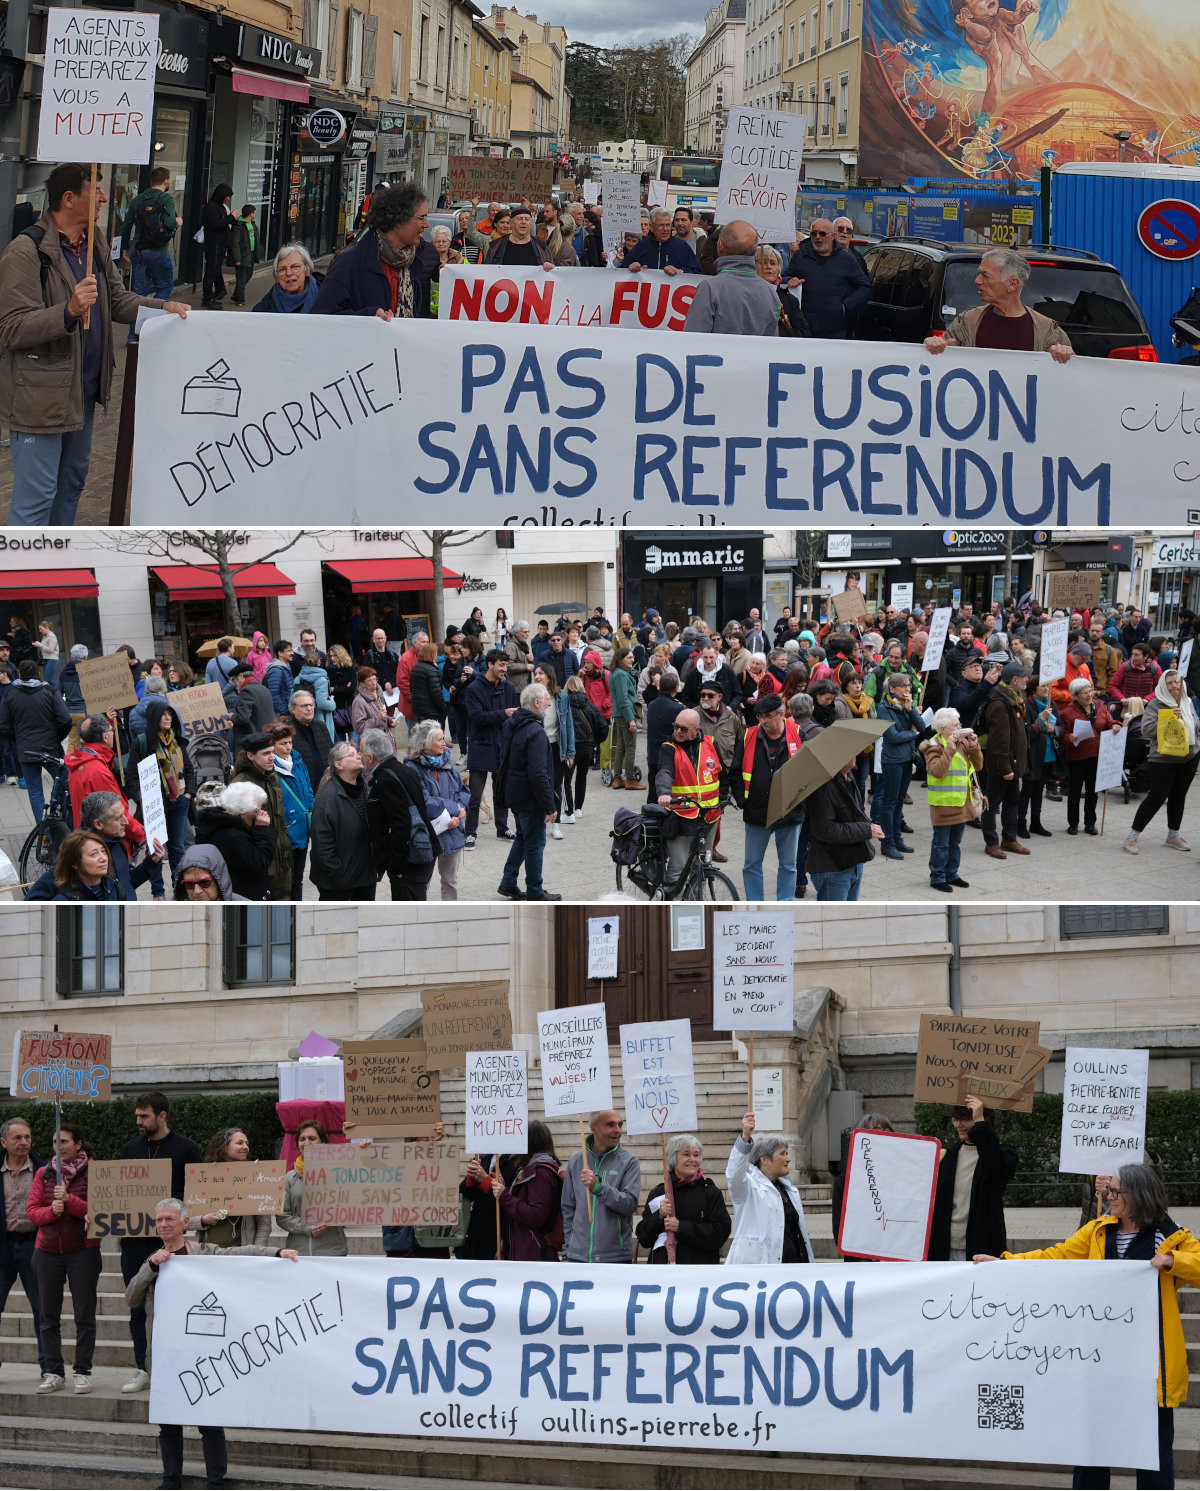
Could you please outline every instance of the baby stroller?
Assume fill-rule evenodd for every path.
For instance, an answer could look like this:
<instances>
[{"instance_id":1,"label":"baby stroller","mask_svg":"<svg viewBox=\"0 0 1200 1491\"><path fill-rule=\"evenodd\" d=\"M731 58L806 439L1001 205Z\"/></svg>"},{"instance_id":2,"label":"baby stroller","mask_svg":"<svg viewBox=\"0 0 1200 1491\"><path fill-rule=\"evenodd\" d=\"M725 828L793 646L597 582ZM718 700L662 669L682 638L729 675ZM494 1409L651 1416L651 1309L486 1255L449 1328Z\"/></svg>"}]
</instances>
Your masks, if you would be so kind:
<instances>
[{"instance_id":1,"label":"baby stroller","mask_svg":"<svg viewBox=\"0 0 1200 1491\"><path fill-rule=\"evenodd\" d=\"M198 790L208 783L215 783L222 787L228 784L232 763L229 748L223 735L211 733L198 736L185 742L185 751L189 761L195 771Z\"/></svg>"}]
</instances>

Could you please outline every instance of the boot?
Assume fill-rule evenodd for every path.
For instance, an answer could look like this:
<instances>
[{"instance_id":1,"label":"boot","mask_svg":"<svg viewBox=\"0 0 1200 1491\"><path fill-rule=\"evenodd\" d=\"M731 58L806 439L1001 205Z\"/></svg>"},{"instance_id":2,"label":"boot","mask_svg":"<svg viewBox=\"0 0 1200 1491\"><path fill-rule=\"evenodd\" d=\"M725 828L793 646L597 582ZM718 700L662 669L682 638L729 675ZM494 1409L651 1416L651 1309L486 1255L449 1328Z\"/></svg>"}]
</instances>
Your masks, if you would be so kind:
<instances>
[{"instance_id":1,"label":"boot","mask_svg":"<svg viewBox=\"0 0 1200 1491\"><path fill-rule=\"evenodd\" d=\"M1030 820L1030 834L1034 836L1048 837L1053 836L1051 831L1045 828L1038 817Z\"/></svg>"},{"instance_id":2,"label":"boot","mask_svg":"<svg viewBox=\"0 0 1200 1491\"><path fill-rule=\"evenodd\" d=\"M1028 855L1031 851L1015 840L1002 839L1001 844L1001 848L1006 851L1020 855Z\"/></svg>"},{"instance_id":3,"label":"boot","mask_svg":"<svg viewBox=\"0 0 1200 1491\"><path fill-rule=\"evenodd\" d=\"M626 784L624 780L619 778L614 778L612 784L613 789L620 790L624 790Z\"/></svg>"},{"instance_id":4,"label":"boot","mask_svg":"<svg viewBox=\"0 0 1200 1491\"><path fill-rule=\"evenodd\" d=\"M1027 839L1031 836L1025 820L1019 820L1017 828L1017 837L1023 839Z\"/></svg>"}]
</instances>

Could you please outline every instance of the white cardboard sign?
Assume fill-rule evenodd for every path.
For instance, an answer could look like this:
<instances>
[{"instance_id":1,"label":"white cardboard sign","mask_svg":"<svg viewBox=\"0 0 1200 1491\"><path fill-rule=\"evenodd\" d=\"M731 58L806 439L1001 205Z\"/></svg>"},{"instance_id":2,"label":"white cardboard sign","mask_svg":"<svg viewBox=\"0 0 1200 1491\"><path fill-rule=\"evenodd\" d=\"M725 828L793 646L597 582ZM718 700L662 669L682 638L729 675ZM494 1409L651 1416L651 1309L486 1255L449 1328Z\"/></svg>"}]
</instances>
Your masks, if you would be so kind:
<instances>
[{"instance_id":1,"label":"white cardboard sign","mask_svg":"<svg viewBox=\"0 0 1200 1491\"><path fill-rule=\"evenodd\" d=\"M157 757L152 754L138 762L138 770L143 824L148 842L152 845L156 842L165 849L168 841L168 832Z\"/></svg>"},{"instance_id":2,"label":"white cardboard sign","mask_svg":"<svg viewBox=\"0 0 1200 1491\"><path fill-rule=\"evenodd\" d=\"M851 1137L838 1240L839 1250L849 1255L907 1262L923 1261L927 1255L941 1148L938 1139L856 1128Z\"/></svg>"},{"instance_id":3,"label":"white cardboard sign","mask_svg":"<svg viewBox=\"0 0 1200 1491\"><path fill-rule=\"evenodd\" d=\"M605 1005L601 1003L538 1012L538 1028L543 1089L543 1106L547 1118L574 1113L586 1114L613 1106Z\"/></svg>"},{"instance_id":4,"label":"white cardboard sign","mask_svg":"<svg viewBox=\"0 0 1200 1491\"><path fill-rule=\"evenodd\" d=\"M528 1094L525 1050L469 1052L465 1054L465 1119L464 1146L466 1150L478 1153L524 1154L527 1150L528 1122Z\"/></svg>"},{"instance_id":5,"label":"white cardboard sign","mask_svg":"<svg viewBox=\"0 0 1200 1491\"><path fill-rule=\"evenodd\" d=\"M610 232L631 234L642 237L641 223L642 210L640 176L634 173L616 172L603 172L602 177L603 209L603 219L606 235Z\"/></svg>"},{"instance_id":6,"label":"white cardboard sign","mask_svg":"<svg viewBox=\"0 0 1200 1491\"><path fill-rule=\"evenodd\" d=\"M1041 638L1039 683L1052 682L1065 675L1070 624L1069 617L1061 620L1043 623Z\"/></svg>"},{"instance_id":7,"label":"white cardboard sign","mask_svg":"<svg viewBox=\"0 0 1200 1491\"><path fill-rule=\"evenodd\" d=\"M793 912L789 911L714 912L714 1030L765 1031L791 1031L793 1027L794 970L793 965L794 935Z\"/></svg>"},{"instance_id":8,"label":"white cardboard sign","mask_svg":"<svg viewBox=\"0 0 1200 1491\"><path fill-rule=\"evenodd\" d=\"M622 1063L626 1127L629 1134L686 1132L698 1127L690 1020L679 1020L620 1025L619 1029Z\"/></svg>"},{"instance_id":9,"label":"white cardboard sign","mask_svg":"<svg viewBox=\"0 0 1200 1491\"><path fill-rule=\"evenodd\" d=\"M47 29L37 152L38 160L146 164L150 159L159 27L159 16L147 12L52 8L46 14Z\"/></svg>"},{"instance_id":10,"label":"white cardboard sign","mask_svg":"<svg viewBox=\"0 0 1200 1491\"><path fill-rule=\"evenodd\" d=\"M756 1131L762 1133L782 1131L784 1125L783 1082L783 1069L779 1067L764 1067L756 1064L753 1075L753 1110L756 1122Z\"/></svg>"},{"instance_id":11,"label":"white cardboard sign","mask_svg":"<svg viewBox=\"0 0 1200 1491\"><path fill-rule=\"evenodd\" d=\"M1064 1174L1114 1175L1122 1164L1144 1163L1149 1052L1142 1049L1067 1048L1065 1052L1062 1121L1059 1169Z\"/></svg>"},{"instance_id":12,"label":"white cardboard sign","mask_svg":"<svg viewBox=\"0 0 1200 1491\"><path fill-rule=\"evenodd\" d=\"M796 201L807 123L804 115L737 106L730 108L724 142L716 208L716 222L725 223L738 219L751 223L761 238L791 242L797 232Z\"/></svg>"},{"instance_id":13,"label":"white cardboard sign","mask_svg":"<svg viewBox=\"0 0 1200 1491\"><path fill-rule=\"evenodd\" d=\"M620 924L618 916L588 918L588 949L587 978L601 980L616 979L618 971L618 963Z\"/></svg>"},{"instance_id":14,"label":"white cardboard sign","mask_svg":"<svg viewBox=\"0 0 1200 1491\"><path fill-rule=\"evenodd\" d=\"M1129 732L1129 726L1123 726L1119 731L1105 730L1100 733L1095 786L1095 791L1099 793L1121 785L1124 766L1124 760Z\"/></svg>"},{"instance_id":15,"label":"white cardboard sign","mask_svg":"<svg viewBox=\"0 0 1200 1491\"><path fill-rule=\"evenodd\" d=\"M952 611L951 607L935 609L930 623L929 638L922 663L922 671L933 671L939 667L947 639Z\"/></svg>"}]
</instances>

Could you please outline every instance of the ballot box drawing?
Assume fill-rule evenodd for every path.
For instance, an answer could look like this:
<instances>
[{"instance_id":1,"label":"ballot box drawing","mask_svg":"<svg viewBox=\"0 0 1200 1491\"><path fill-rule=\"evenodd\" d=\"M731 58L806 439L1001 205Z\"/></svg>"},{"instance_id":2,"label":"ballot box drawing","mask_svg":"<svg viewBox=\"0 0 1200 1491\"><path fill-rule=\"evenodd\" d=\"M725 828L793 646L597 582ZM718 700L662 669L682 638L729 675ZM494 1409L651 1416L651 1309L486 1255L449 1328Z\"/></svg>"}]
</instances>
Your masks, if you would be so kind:
<instances>
[{"instance_id":1,"label":"ballot box drawing","mask_svg":"<svg viewBox=\"0 0 1200 1491\"><path fill-rule=\"evenodd\" d=\"M224 1337L226 1328L226 1313L219 1303L215 1293L208 1293L198 1305L193 1305L187 1312L185 1324L185 1334L200 1336Z\"/></svg>"},{"instance_id":2,"label":"ballot box drawing","mask_svg":"<svg viewBox=\"0 0 1200 1491\"><path fill-rule=\"evenodd\" d=\"M242 392L241 386L224 359L218 359L201 374L197 374L188 380L183 389L182 414L187 415L211 415L237 418Z\"/></svg>"}]
</instances>

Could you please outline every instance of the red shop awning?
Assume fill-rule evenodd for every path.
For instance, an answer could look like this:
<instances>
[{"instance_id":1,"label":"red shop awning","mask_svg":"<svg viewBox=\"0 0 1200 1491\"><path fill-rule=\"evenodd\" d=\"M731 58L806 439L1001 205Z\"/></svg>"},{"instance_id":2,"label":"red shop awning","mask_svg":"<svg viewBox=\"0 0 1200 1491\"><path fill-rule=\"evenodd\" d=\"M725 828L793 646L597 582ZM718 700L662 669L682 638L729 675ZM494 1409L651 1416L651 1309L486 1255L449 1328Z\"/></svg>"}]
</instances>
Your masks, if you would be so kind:
<instances>
[{"instance_id":1,"label":"red shop awning","mask_svg":"<svg viewBox=\"0 0 1200 1491\"><path fill-rule=\"evenodd\" d=\"M75 599L95 599L98 595L98 586L91 568L0 571L0 597L27 600Z\"/></svg>"},{"instance_id":2,"label":"red shop awning","mask_svg":"<svg viewBox=\"0 0 1200 1491\"><path fill-rule=\"evenodd\" d=\"M232 90L236 92L258 97L273 98L307 105L310 100L308 84L280 76L234 66L232 70Z\"/></svg>"},{"instance_id":3,"label":"red shop awning","mask_svg":"<svg viewBox=\"0 0 1200 1491\"><path fill-rule=\"evenodd\" d=\"M223 594L218 567L214 566L181 566L153 566L153 573L167 588L171 601L208 600L220 599ZM234 574L235 593L242 598L294 595L296 591L295 583L271 562L251 565Z\"/></svg>"},{"instance_id":4,"label":"red shop awning","mask_svg":"<svg viewBox=\"0 0 1200 1491\"><path fill-rule=\"evenodd\" d=\"M365 593L433 588L433 565L431 559L417 558L393 558L353 561L327 562L329 568L350 582L352 590ZM443 565L443 588L461 589L464 577Z\"/></svg>"}]
</instances>

